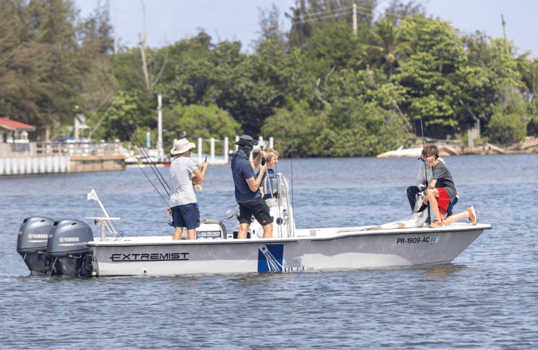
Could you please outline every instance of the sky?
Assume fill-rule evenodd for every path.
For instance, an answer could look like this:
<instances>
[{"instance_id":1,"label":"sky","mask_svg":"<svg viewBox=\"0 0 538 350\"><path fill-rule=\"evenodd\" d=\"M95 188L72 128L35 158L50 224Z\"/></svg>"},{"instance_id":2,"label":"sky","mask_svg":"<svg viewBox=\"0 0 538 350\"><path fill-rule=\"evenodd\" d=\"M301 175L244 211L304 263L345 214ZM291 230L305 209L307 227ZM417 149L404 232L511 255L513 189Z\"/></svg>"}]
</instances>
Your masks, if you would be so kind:
<instances>
[{"instance_id":1,"label":"sky","mask_svg":"<svg viewBox=\"0 0 538 350\"><path fill-rule=\"evenodd\" d=\"M140 34L144 33L144 5L145 10L147 47L158 48L173 44L180 40L194 36L202 29L212 37L212 42L217 43L225 40L242 42L242 52L254 52L254 43L260 36L259 16L261 10L271 10L273 3L279 9L281 26L286 32L291 26L290 20L284 16L285 11L290 13L290 8L295 5L296 0L143 0L110 0L111 24L115 23L120 45L131 47L138 46ZM501 14L504 16L507 37L518 49L518 55L530 50L529 58L538 57L538 0L415 0L425 7L427 15L450 22L464 34L471 34L479 30L493 37L503 37ZM83 18L92 13L99 3L103 4L105 0L75 0L75 5L80 11ZM375 15L379 17L390 0L379 0Z\"/></svg>"}]
</instances>

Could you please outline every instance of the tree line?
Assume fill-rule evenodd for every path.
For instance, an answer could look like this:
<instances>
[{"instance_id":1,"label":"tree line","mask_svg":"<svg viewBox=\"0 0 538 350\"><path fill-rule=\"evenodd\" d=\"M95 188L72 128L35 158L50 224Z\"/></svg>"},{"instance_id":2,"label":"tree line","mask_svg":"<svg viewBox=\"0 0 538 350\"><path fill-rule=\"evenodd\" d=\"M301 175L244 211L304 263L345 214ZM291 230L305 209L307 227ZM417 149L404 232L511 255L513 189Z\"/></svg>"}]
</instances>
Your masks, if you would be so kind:
<instances>
[{"instance_id":1,"label":"tree line","mask_svg":"<svg viewBox=\"0 0 538 350\"><path fill-rule=\"evenodd\" d=\"M88 135L95 139L144 140L148 131L157 140L157 96L162 95L165 150L170 150L174 138L225 138L245 133L255 136L274 137L276 146L282 154L302 157L329 156L347 157L370 156L409 144L418 135L439 139L465 139L467 130L478 125L485 140L498 144L510 144L536 134L538 127L538 62L529 60L529 52L518 56L515 44L480 32L464 36L448 22L427 15L420 3L393 0L378 19L374 15L376 0L297 0L286 15L293 24L288 31L282 31L278 8L259 10L260 35L253 54L244 54L240 42L215 42L203 29L195 36L161 48L124 47L114 55L108 2L98 8L87 18L81 19L71 0L0 0L0 76L0 115L37 126L37 137L43 140L47 131L52 138L63 135L76 114L83 113L92 129ZM357 5L357 28L353 30L353 2ZM128 133L119 126L120 120L131 126Z\"/></svg>"}]
</instances>

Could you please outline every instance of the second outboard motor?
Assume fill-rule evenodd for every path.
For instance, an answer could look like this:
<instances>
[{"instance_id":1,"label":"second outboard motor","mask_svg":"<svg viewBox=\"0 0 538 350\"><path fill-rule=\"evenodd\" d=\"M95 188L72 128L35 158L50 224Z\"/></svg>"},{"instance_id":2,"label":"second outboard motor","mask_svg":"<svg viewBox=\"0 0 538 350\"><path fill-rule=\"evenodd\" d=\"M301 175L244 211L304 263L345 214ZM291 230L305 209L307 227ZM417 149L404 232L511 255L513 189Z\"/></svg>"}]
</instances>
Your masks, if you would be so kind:
<instances>
[{"instance_id":1,"label":"second outboard motor","mask_svg":"<svg viewBox=\"0 0 538 350\"><path fill-rule=\"evenodd\" d=\"M92 254L91 250L87 245L88 242L93 240L93 234L91 228L83 221L72 219L62 219L53 223L53 229L52 234L48 241L47 249L47 253L54 262L54 269L60 273L67 276L76 277L82 276L87 277L91 276L92 268Z\"/></svg>"},{"instance_id":2,"label":"second outboard motor","mask_svg":"<svg viewBox=\"0 0 538 350\"><path fill-rule=\"evenodd\" d=\"M35 216L26 218L22 222L18 232L17 251L22 257L27 266L30 270L32 274L48 274L51 268L49 259L46 253L47 249L48 240L52 233L54 220L47 217Z\"/></svg>"}]
</instances>

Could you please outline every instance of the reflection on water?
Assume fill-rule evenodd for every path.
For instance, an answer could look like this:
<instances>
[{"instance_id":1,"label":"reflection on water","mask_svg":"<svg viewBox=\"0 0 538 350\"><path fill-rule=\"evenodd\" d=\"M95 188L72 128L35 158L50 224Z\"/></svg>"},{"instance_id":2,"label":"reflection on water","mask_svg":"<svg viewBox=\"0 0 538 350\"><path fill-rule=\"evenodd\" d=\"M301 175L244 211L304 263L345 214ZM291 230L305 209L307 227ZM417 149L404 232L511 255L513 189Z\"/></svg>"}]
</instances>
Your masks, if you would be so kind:
<instances>
[{"instance_id":1,"label":"reflection on water","mask_svg":"<svg viewBox=\"0 0 538 350\"><path fill-rule=\"evenodd\" d=\"M538 295L538 262L534 208L538 208L537 183L537 155L449 157L445 159L453 174L461 195L456 212L475 205L482 221L493 225L451 264L427 267L277 274L211 275L168 277L76 279L32 276L15 250L18 226L23 218L32 215L79 218L101 215L99 205L86 200L86 193L95 188L110 215L123 218L116 224L126 235L171 234L165 204L139 169L129 169L125 172L0 178L1 237L5 242L0 248L0 343L3 349L49 348L54 349L95 348L161 349L182 347L212 349L235 348L260 349L306 348L417 349L535 349L538 345ZM297 224L299 228L318 227L376 225L405 218L410 214L404 188L413 183L418 161L411 159L302 159L279 161L279 170L289 178L293 170L294 198ZM208 171L203 192L197 192L202 217L221 219L235 202L230 168L212 166ZM168 169L161 168L164 177L168 178ZM227 230L235 223L226 221Z\"/></svg>"},{"instance_id":2,"label":"reflection on water","mask_svg":"<svg viewBox=\"0 0 538 350\"><path fill-rule=\"evenodd\" d=\"M465 265L449 264L447 265L433 266L431 267L419 269L424 275L427 279L434 280L446 280L456 275L463 274L467 277L470 277L478 274L479 270L478 268L469 267Z\"/></svg>"}]
</instances>

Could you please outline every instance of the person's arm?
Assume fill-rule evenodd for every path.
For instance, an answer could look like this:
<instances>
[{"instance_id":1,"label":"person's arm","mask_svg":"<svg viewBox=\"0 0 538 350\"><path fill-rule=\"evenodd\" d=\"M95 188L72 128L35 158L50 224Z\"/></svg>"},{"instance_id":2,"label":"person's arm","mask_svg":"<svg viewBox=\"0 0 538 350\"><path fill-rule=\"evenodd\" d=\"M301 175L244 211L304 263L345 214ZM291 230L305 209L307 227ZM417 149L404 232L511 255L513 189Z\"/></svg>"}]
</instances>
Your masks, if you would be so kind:
<instances>
[{"instance_id":1,"label":"person's arm","mask_svg":"<svg viewBox=\"0 0 538 350\"><path fill-rule=\"evenodd\" d=\"M253 169L257 169L260 166L262 158L266 157L266 152L262 150L258 154L253 160L251 163L251 165Z\"/></svg>"},{"instance_id":2,"label":"person's arm","mask_svg":"<svg viewBox=\"0 0 538 350\"><path fill-rule=\"evenodd\" d=\"M436 179L432 179L429 184L427 189L435 189L435 186L437 181ZM425 196L423 198L423 203L426 204L428 203L428 198L429 197Z\"/></svg>"},{"instance_id":3,"label":"person's arm","mask_svg":"<svg viewBox=\"0 0 538 350\"><path fill-rule=\"evenodd\" d=\"M252 177L246 179L246 181L249 187L252 192L256 192L259 188L261 184L263 177L264 174L266 170L266 165L260 165L260 171L257 177L258 178Z\"/></svg>"},{"instance_id":4,"label":"person's arm","mask_svg":"<svg viewBox=\"0 0 538 350\"><path fill-rule=\"evenodd\" d=\"M193 172L195 178L192 180L194 180L196 184L200 184L204 181L206 172L208 167L208 161L204 162L201 168L201 172L199 169L195 169Z\"/></svg>"},{"instance_id":5,"label":"person's arm","mask_svg":"<svg viewBox=\"0 0 538 350\"><path fill-rule=\"evenodd\" d=\"M265 187L264 189L265 184L267 181L267 176L269 173L269 169L266 169L266 171L262 178L261 183L259 188L261 195L262 198L264 198L265 194Z\"/></svg>"}]
</instances>

